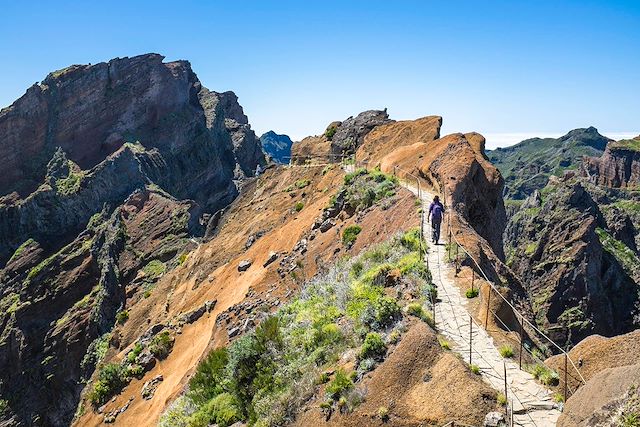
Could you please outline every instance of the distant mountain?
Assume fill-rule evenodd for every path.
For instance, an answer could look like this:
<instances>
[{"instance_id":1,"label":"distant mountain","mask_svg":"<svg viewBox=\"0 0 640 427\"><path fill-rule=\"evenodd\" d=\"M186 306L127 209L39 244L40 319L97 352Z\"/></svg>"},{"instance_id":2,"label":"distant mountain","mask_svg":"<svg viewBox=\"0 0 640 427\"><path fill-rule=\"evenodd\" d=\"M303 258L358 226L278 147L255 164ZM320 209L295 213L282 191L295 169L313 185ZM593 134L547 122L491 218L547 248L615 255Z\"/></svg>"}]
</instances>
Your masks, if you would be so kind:
<instances>
[{"instance_id":1,"label":"distant mountain","mask_svg":"<svg viewBox=\"0 0 640 427\"><path fill-rule=\"evenodd\" d=\"M599 134L596 128L589 127L573 130L559 138L534 138L525 140L511 147L501 148L487 152L488 158L501 172L505 180L505 199L523 200L537 189L541 189L545 187L551 175L561 176L565 170L579 169L584 156L601 156L610 139Z\"/></svg>"},{"instance_id":2,"label":"distant mountain","mask_svg":"<svg viewBox=\"0 0 640 427\"><path fill-rule=\"evenodd\" d=\"M278 134L273 131L268 131L260 137L260 138L264 152L268 155L275 161L279 163L289 163L291 152L292 141L288 135Z\"/></svg>"}]
</instances>

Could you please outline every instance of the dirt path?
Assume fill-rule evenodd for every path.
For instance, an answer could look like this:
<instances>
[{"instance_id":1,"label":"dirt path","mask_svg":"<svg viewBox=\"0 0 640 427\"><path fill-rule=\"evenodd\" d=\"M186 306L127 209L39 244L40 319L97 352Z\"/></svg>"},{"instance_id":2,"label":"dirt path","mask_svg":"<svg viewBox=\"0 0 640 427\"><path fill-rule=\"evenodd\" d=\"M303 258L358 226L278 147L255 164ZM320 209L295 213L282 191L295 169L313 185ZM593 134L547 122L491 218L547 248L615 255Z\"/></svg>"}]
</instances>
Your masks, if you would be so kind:
<instances>
[{"instance_id":1,"label":"dirt path","mask_svg":"<svg viewBox=\"0 0 640 427\"><path fill-rule=\"evenodd\" d=\"M452 349L461 355L465 361L469 362L470 353L469 346L471 331L471 362L480 367L482 377L495 389L504 393L505 388L504 373L506 367L507 387L507 397L514 410L514 425L543 427L555 426L560 413L553 401L551 392L535 380L532 375L519 369L518 364L509 359L502 358L493 340L485 330L473 320L467 306L468 301L454 281L454 267L445 261L446 252L444 244L435 245L430 243L426 258L438 291L438 300L436 304L436 323L438 331L450 341ZM433 198L433 193L422 190L423 215L425 239L430 242L430 226L427 222L428 206ZM415 194L418 194L417 188L402 184Z\"/></svg>"}]
</instances>

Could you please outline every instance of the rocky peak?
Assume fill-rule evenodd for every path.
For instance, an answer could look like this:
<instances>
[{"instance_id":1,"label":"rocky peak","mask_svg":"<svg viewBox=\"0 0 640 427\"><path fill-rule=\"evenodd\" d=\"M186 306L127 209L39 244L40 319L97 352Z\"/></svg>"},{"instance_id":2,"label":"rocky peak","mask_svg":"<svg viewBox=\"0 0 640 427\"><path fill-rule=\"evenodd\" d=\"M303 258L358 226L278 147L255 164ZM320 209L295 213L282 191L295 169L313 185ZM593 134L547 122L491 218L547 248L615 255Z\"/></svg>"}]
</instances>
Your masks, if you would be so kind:
<instances>
[{"instance_id":1,"label":"rocky peak","mask_svg":"<svg viewBox=\"0 0 640 427\"><path fill-rule=\"evenodd\" d=\"M333 154L353 153L363 142L367 134L377 126L390 122L388 114L386 109L382 110L369 110L362 112L355 117L350 117L335 126L335 132L330 139L332 143Z\"/></svg>"},{"instance_id":2,"label":"rocky peak","mask_svg":"<svg viewBox=\"0 0 640 427\"><path fill-rule=\"evenodd\" d=\"M288 135L278 134L273 131L268 131L260 137L260 139L264 152L268 155L275 161L279 163L289 163L291 152L292 141Z\"/></svg>"},{"instance_id":3,"label":"rocky peak","mask_svg":"<svg viewBox=\"0 0 640 427\"><path fill-rule=\"evenodd\" d=\"M609 187L620 188L626 188L635 187L640 185L640 136L629 140L611 141L607 146L605 151L601 157L589 157L585 158L581 167L581 171L582 175L589 178L591 182Z\"/></svg>"},{"instance_id":4,"label":"rocky peak","mask_svg":"<svg viewBox=\"0 0 640 427\"><path fill-rule=\"evenodd\" d=\"M42 82L33 86L20 98L0 113L0 159L7 172L0 177L0 195L18 191L23 197L35 190L45 176L47 163L59 146L65 152L67 157L83 170L91 169L117 150L126 142L138 142L146 149L155 149L167 156L202 149L204 142L211 157L220 159L229 157L225 153L233 151L246 174L255 169L256 164L264 163L259 142L248 128L248 120L232 91L214 95L217 101L209 104L201 102L200 92L209 92L203 87L187 61L163 62L164 57L156 53L127 58L117 58L110 61L91 65L74 65L49 74ZM205 120L214 115L218 102L222 116L238 123L242 129L225 130L224 121L216 122ZM226 160L219 166L218 179L231 179L235 166Z\"/></svg>"},{"instance_id":5,"label":"rocky peak","mask_svg":"<svg viewBox=\"0 0 640 427\"><path fill-rule=\"evenodd\" d=\"M559 138L559 141L565 143L573 143L584 146L589 146L601 151L603 151L610 139L600 134L596 128L592 126L585 128L580 128L572 130L565 135Z\"/></svg>"}]
</instances>

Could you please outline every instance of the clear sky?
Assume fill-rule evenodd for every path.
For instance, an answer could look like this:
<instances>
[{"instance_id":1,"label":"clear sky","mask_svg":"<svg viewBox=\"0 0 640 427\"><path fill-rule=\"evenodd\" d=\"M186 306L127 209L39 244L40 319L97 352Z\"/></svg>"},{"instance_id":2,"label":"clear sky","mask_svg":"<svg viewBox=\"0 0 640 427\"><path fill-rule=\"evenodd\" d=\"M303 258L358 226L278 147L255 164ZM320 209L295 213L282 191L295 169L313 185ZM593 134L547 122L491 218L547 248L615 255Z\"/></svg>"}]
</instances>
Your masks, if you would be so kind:
<instances>
[{"instance_id":1,"label":"clear sky","mask_svg":"<svg viewBox=\"0 0 640 427\"><path fill-rule=\"evenodd\" d=\"M0 105L4 107L23 94L28 86L43 79L48 72L76 63L96 63L112 58L155 52L165 55L167 60L188 59L204 85L216 91L234 90L257 133L272 129L296 138L321 133L329 122L345 118L366 109L387 107L393 119L410 119L433 114L444 116L443 133L474 130L487 135L490 145L504 145L530 135L562 134L573 128L593 125L607 135L640 134L640 0L622 1L330 1L158 1L0 1Z\"/></svg>"}]
</instances>

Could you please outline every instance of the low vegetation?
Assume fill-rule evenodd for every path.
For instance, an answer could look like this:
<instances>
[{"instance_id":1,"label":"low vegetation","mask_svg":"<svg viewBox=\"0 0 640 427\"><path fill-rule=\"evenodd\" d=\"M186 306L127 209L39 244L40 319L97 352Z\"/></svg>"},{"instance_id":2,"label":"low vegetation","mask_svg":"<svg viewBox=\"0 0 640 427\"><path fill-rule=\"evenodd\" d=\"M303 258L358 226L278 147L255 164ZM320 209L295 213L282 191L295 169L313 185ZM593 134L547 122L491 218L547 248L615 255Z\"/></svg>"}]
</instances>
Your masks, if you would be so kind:
<instances>
[{"instance_id":1,"label":"low vegetation","mask_svg":"<svg viewBox=\"0 0 640 427\"><path fill-rule=\"evenodd\" d=\"M95 407L103 404L112 396L120 391L128 382L125 369L120 364L114 363L110 363L103 366L99 371L97 380L93 385L93 387L89 394L89 400Z\"/></svg>"},{"instance_id":2,"label":"low vegetation","mask_svg":"<svg viewBox=\"0 0 640 427\"><path fill-rule=\"evenodd\" d=\"M481 370L479 366L476 364L470 364L469 367L472 373L476 374L474 375L479 375L481 374Z\"/></svg>"},{"instance_id":3,"label":"low vegetation","mask_svg":"<svg viewBox=\"0 0 640 427\"><path fill-rule=\"evenodd\" d=\"M332 140L332 139L335 134L337 130L337 128L336 126L332 126L327 129L326 130L324 135L328 140Z\"/></svg>"},{"instance_id":4,"label":"low vegetation","mask_svg":"<svg viewBox=\"0 0 640 427\"><path fill-rule=\"evenodd\" d=\"M508 402L506 396L502 393L498 393L496 398L497 402L500 406L506 406Z\"/></svg>"},{"instance_id":5,"label":"low vegetation","mask_svg":"<svg viewBox=\"0 0 640 427\"><path fill-rule=\"evenodd\" d=\"M64 195L69 195L77 193L79 191L84 174L80 171L75 171L71 169L68 176L65 178L56 180L55 183L56 190L59 194Z\"/></svg>"},{"instance_id":6,"label":"low vegetation","mask_svg":"<svg viewBox=\"0 0 640 427\"><path fill-rule=\"evenodd\" d=\"M294 205L294 209L296 212L300 212L304 207L304 203L299 201Z\"/></svg>"},{"instance_id":7,"label":"low vegetation","mask_svg":"<svg viewBox=\"0 0 640 427\"><path fill-rule=\"evenodd\" d=\"M466 290L465 294L468 299L471 299L477 297L479 294L479 290L476 288L471 288Z\"/></svg>"},{"instance_id":8,"label":"low vegetation","mask_svg":"<svg viewBox=\"0 0 640 427\"><path fill-rule=\"evenodd\" d=\"M127 321L129 318L129 314L127 310L121 310L123 311L119 311L116 315L116 322L121 325L124 325Z\"/></svg>"},{"instance_id":9,"label":"low vegetation","mask_svg":"<svg viewBox=\"0 0 640 427\"><path fill-rule=\"evenodd\" d=\"M299 189L302 189L310 185L311 181L308 179L300 179L302 180L297 180L295 183L295 187Z\"/></svg>"},{"instance_id":10,"label":"low vegetation","mask_svg":"<svg viewBox=\"0 0 640 427\"><path fill-rule=\"evenodd\" d=\"M549 386L554 386L559 384L559 376L557 372L549 368L545 365L541 363L536 363L538 364L527 366L526 370L534 376L534 378L541 382L543 384Z\"/></svg>"},{"instance_id":11,"label":"low vegetation","mask_svg":"<svg viewBox=\"0 0 640 427\"><path fill-rule=\"evenodd\" d=\"M18 247L13 254L8 262L9 263L15 260L16 260L23 254L27 247L37 243L34 239L30 238L27 240Z\"/></svg>"},{"instance_id":12,"label":"low vegetation","mask_svg":"<svg viewBox=\"0 0 640 427\"><path fill-rule=\"evenodd\" d=\"M350 247L354 244L357 238L358 234L362 231L362 227L358 225L352 225L345 228L342 235L342 241L345 246Z\"/></svg>"},{"instance_id":13,"label":"low vegetation","mask_svg":"<svg viewBox=\"0 0 640 427\"><path fill-rule=\"evenodd\" d=\"M501 346L498 348L500 355L504 358L512 358L514 355L514 351L511 345L506 344Z\"/></svg>"},{"instance_id":14,"label":"low vegetation","mask_svg":"<svg viewBox=\"0 0 640 427\"><path fill-rule=\"evenodd\" d=\"M397 178L383 173L378 170L369 171L363 168L360 168L351 173L347 174L344 178L345 204L357 211L365 209L380 201L396 194L397 187L398 183Z\"/></svg>"},{"instance_id":15,"label":"low vegetation","mask_svg":"<svg viewBox=\"0 0 640 427\"><path fill-rule=\"evenodd\" d=\"M162 262L158 260L152 260L142 269L145 274L145 280L155 280L162 276L166 271L166 265Z\"/></svg>"},{"instance_id":16,"label":"low vegetation","mask_svg":"<svg viewBox=\"0 0 640 427\"><path fill-rule=\"evenodd\" d=\"M156 358L161 359L166 358L171 351L174 343L174 339L168 331L163 331L155 336L152 340L149 346L149 350Z\"/></svg>"},{"instance_id":17,"label":"low vegetation","mask_svg":"<svg viewBox=\"0 0 640 427\"><path fill-rule=\"evenodd\" d=\"M389 348L404 330L401 301L386 294L384 287L390 272L399 272L405 281L415 287L417 294L431 293L431 277L415 249L415 230L376 246L354 258L340 261L327 272L306 283L299 296L266 319L253 331L245 334L227 347L214 350L201 362L189 384L188 392L171 405L160 421L161 426L179 425L202 426L217 424L222 427L241 421L258 426L284 425L291 420L300 406L307 403L312 396L322 392L325 396L320 405L323 410L331 411L334 406L341 411L351 411L362 401L363 393L358 386L360 378L384 359ZM333 370L336 363L347 350L357 350L357 370L349 372L348 367Z\"/></svg>"}]
</instances>

